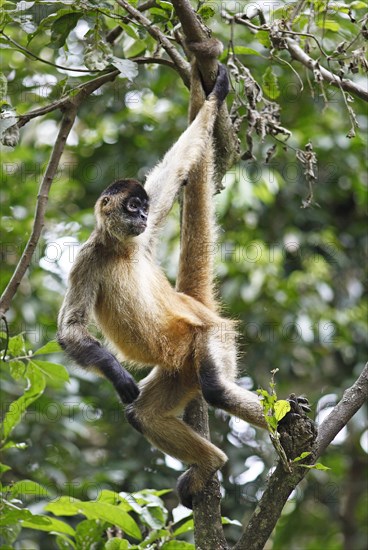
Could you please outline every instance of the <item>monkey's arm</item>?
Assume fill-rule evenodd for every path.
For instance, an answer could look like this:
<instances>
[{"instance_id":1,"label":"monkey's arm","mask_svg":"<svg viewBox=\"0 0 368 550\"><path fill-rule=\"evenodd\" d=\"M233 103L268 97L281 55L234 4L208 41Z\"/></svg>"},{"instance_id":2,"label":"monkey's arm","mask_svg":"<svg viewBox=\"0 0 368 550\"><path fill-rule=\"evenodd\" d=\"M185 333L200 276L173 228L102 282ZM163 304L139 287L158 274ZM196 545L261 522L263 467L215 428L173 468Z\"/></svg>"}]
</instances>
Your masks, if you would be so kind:
<instances>
[{"instance_id":1,"label":"monkey's arm","mask_svg":"<svg viewBox=\"0 0 368 550\"><path fill-rule=\"evenodd\" d=\"M125 370L114 356L101 345L99 341L92 337L88 331L87 327L92 310L96 302L99 288L99 267L97 263L89 253L89 247L85 246L78 255L71 273L68 290L59 314L57 340L69 356L81 366L87 369L97 369L101 374L112 382L123 403L132 403L139 394L139 390L132 376Z\"/></svg>"},{"instance_id":2,"label":"monkey's arm","mask_svg":"<svg viewBox=\"0 0 368 550\"><path fill-rule=\"evenodd\" d=\"M144 234L144 239L150 243L155 236L156 231L165 219L172 206L180 187L185 183L191 171L201 162L206 162L206 151L209 142L212 138L213 127L215 122L219 107L227 95L229 87L226 69L219 64L219 73L213 90L203 105L195 119L161 161L148 176L145 187L150 200L150 205L147 228ZM208 169L213 168L209 164Z\"/></svg>"}]
</instances>

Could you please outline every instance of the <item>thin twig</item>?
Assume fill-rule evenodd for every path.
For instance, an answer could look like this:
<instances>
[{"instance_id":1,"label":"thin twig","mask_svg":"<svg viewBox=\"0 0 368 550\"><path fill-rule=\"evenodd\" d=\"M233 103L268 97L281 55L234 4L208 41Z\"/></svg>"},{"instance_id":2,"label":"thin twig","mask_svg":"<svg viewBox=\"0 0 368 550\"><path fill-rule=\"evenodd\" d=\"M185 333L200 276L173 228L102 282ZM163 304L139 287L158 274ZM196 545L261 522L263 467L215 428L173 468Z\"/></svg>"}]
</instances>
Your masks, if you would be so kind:
<instances>
[{"instance_id":1,"label":"thin twig","mask_svg":"<svg viewBox=\"0 0 368 550\"><path fill-rule=\"evenodd\" d=\"M18 43L2 31L0 31L0 35L1 34L20 51L24 53L24 55L31 57L43 63L51 66L65 71L80 72L90 73L97 72L92 70L79 68L75 68L67 67L57 64L51 62L38 56L23 46Z\"/></svg>"},{"instance_id":2,"label":"thin twig","mask_svg":"<svg viewBox=\"0 0 368 550\"><path fill-rule=\"evenodd\" d=\"M335 87L342 89L351 94L360 98L367 102L368 102L368 90L366 90L349 79L344 79L339 77L330 71L319 65L319 70L324 80ZM301 63L313 72L316 61L303 51L301 47L291 38L286 38L287 51L289 52L292 58Z\"/></svg>"},{"instance_id":3,"label":"thin twig","mask_svg":"<svg viewBox=\"0 0 368 550\"><path fill-rule=\"evenodd\" d=\"M118 25L106 34L106 41L111 44L113 44L116 39L120 36L123 31L123 28L119 25ZM157 6L156 0L147 0L147 1L138 6L137 5L137 10L141 12L143 12L153 7ZM124 22L126 21L124 19L128 22L128 18L119 18Z\"/></svg>"},{"instance_id":4,"label":"thin twig","mask_svg":"<svg viewBox=\"0 0 368 550\"><path fill-rule=\"evenodd\" d=\"M58 100L44 107L30 111L31 112L19 116L18 121L18 126L19 128L25 125L32 119L46 114L53 111L63 109L65 105L67 105L70 100L70 96L71 92L79 91L87 96L88 95L100 87L105 83L114 80L119 73L118 69L114 69L85 83L81 84L70 90L69 90L67 94Z\"/></svg>"},{"instance_id":5,"label":"thin twig","mask_svg":"<svg viewBox=\"0 0 368 550\"><path fill-rule=\"evenodd\" d=\"M319 65L320 72L324 80L335 87L342 89L363 100L368 102L368 90L367 90L348 79L342 79L330 71ZM291 38L285 37L286 50L288 51L293 59L301 63L313 72L316 61L312 58ZM234 21L237 23L244 25L255 31L265 30L269 33L271 29L268 25L256 26L242 16L238 14L232 16L223 10L222 13L222 17L230 23ZM286 30L281 31L285 34L291 34L297 36L303 36L314 39L318 47L323 55L328 58L317 38L312 33L300 33Z\"/></svg>"}]
</instances>

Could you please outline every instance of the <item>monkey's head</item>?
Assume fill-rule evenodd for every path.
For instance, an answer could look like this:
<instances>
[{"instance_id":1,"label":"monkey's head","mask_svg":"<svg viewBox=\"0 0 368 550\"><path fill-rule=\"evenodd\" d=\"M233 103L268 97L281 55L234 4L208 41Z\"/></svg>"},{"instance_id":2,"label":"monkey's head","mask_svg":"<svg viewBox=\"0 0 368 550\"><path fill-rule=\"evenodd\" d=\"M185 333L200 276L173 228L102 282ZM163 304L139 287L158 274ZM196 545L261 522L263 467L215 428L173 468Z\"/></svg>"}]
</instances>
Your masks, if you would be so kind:
<instances>
[{"instance_id":1,"label":"monkey's head","mask_svg":"<svg viewBox=\"0 0 368 550\"><path fill-rule=\"evenodd\" d=\"M138 236L146 230L149 205L149 198L144 188L138 181L131 179L122 179L114 182L102 192L96 203L95 211L97 222L97 228L104 230L119 240L123 240L128 237Z\"/></svg>"}]
</instances>

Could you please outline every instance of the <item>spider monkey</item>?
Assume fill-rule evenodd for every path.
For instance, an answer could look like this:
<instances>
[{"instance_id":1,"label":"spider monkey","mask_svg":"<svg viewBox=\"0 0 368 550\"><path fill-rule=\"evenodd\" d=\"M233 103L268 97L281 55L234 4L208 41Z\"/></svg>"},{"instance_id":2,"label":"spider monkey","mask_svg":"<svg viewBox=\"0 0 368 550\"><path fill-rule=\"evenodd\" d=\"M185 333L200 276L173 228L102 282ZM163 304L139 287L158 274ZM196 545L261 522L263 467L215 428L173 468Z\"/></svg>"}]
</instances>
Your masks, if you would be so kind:
<instances>
[{"instance_id":1,"label":"spider monkey","mask_svg":"<svg viewBox=\"0 0 368 550\"><path fill-rule=\"evenodd\" d=\"M182 503L191 508L193 495L201 491L209 479L228 459L223 452L194 431L178 417L189 402L201 392L207 402L258 426L265 427L263 412L256 395L235 384L236 368L235 323L221 317L213 289L213 271L211 247L215 239L213 196L213 154L212 133L218 111L228 92L229 87L226 69L219 64L218 76L212 92L191 112L199 111L191 124L148 176L144 187L134 179L119 179L102 192L95 205L96 227L78 255L71 271L68 289L58 318L58 340L69 356L83 367L95 369L111 381L126 409L127 420L160 450L190 465L189 469L178 479L178 492ZM179 191L184 185L180 263L176 289L172 287L155 260L156 245L161 227ZM90 335L87 326L92 313L109 342L123 359L137 365L154 366L150 374L137 385L115 356Z\"/></svg>"}]
</instances>

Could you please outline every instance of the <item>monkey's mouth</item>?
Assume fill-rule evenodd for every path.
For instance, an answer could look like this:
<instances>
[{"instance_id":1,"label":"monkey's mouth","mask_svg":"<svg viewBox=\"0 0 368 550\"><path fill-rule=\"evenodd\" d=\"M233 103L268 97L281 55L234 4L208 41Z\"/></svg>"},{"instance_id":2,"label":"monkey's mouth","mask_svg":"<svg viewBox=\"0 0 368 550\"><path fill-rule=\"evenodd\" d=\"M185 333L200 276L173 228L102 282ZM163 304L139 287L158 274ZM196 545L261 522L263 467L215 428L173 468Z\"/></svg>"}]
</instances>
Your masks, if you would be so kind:
<instances>
[{"instance_id":1,"label":"monkey's mouth","mask_svg":"<svg viewBox=\"0 0 368 550\"><path fill-rule=\"evenodd\" d=\"M135 233L133 234L138 235L144 232L147 226L147 222L145 221L136 221L132 227L132 233Z\"/></svg>"}]
</instances>

